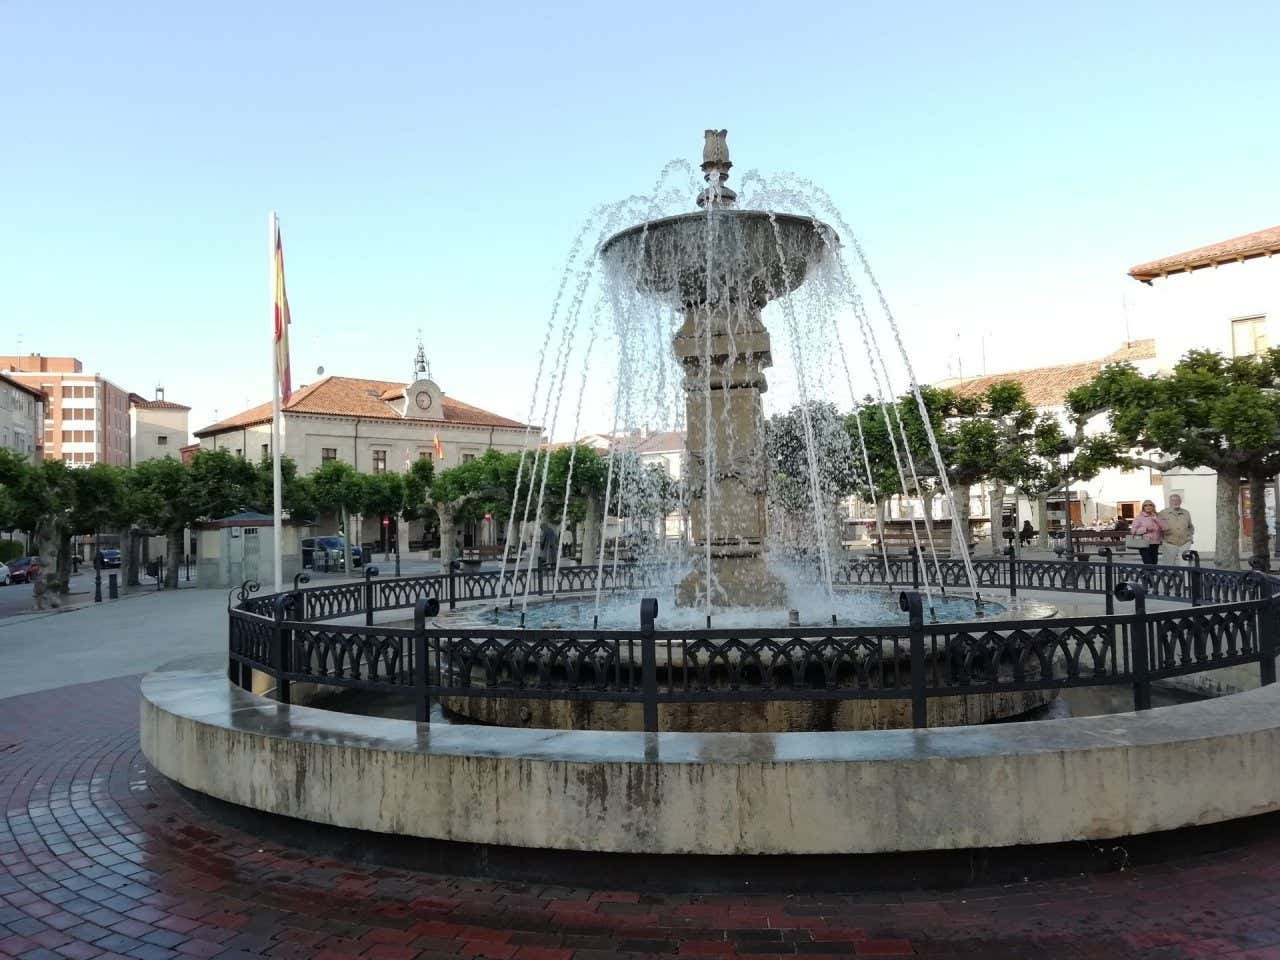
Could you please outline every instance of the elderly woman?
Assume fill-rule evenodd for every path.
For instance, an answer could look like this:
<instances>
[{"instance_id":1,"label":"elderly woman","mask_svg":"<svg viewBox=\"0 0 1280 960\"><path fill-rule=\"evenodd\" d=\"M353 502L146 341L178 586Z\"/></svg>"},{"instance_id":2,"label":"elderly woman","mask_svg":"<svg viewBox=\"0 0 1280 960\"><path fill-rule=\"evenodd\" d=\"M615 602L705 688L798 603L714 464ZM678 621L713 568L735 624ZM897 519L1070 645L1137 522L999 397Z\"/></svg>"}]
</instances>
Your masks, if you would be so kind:
<instances>
[{"instance_id":1,"label":"elderly woman","mask_svg":"<svg viewBox=\"0 0 1280 960\"><path fill-rule=\"evenodd\" d=\"M1138 548L1143 564L1154 565L1158 562L1159 550L1168 524L1157 515L1153 501L1147 500L1141 504L1141 511L1134 519L1129 530L1130 537L1139 539L1147 545Z\"/></svg>"}]
</instances>

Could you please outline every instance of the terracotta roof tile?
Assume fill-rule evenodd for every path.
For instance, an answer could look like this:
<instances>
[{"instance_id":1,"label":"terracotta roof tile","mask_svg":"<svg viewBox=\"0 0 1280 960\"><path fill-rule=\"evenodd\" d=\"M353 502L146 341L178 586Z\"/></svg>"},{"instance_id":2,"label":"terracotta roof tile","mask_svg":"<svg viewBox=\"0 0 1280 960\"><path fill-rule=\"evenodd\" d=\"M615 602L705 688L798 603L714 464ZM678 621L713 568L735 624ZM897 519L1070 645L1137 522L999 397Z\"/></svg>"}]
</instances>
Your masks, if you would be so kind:
<instances>
[{"instance_id":1,"label":"terracotta roof tile","mask_svg":"<svg viewBox=\"0 0 1280 960\"><path fill-rule=\"evenodd\" d=\"M1137 280L1149 283L1156 278L1183 271L1189 272L1196 269L1280 253L1280 225L1135 266L1129 270L1129 275Z\"/></svg>"},{"instance_id":2,"label":"terracotta roof tile","mask_svg":"<svg viewBox=\"0 0 1280 960\"><path fill-rule=\"evenodd\" d=\"M390 402L404 396L405 384L386 381L331 376L296 390L285 408L287 412L368 419L405 420ZM445 396L441 402L442 416L423 418L417 422L462 424L476 426L523 429L525 424ZM271 403L263 403L195 432L197 438L271 422Z\"/></svg>"},{"instance_id":3,"label":"terracotta roof tile","mask_svg":"<svg viewBox=\"0 0 1280 960\"><path fill-rule=\"evenodd\" d=\"M1073 389L1087 384L1108 364L1156 358L1155 339L1147 339L1132 342L1101 359L1091 361L991 374L958 382L952 380L935 384L941 388L949 389L962 396L974 396L1001 382L1015 381L1022 385L1027 401L1037 407L1054 407L1064 405L1067 394Z\"/></svg>"}]
</instances>

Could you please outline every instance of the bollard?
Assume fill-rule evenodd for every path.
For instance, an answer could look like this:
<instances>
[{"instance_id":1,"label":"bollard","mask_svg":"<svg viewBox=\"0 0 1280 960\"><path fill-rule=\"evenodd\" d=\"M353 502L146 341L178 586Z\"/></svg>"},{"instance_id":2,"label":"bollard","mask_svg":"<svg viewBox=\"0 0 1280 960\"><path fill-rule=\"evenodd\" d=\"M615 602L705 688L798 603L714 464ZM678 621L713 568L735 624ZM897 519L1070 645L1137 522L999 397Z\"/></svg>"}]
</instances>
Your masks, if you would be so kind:
<instances>
[{"instance_id":1,"label":"bollard","mask_svg":"<svg viewBox=\"0 0 1280 960\"><path fill-rule=\"evenodd\" d=\"M1135 605L1134 615L1130 621L1129 636L1131 655L1131 672L1133 684L1135 710L1142 711L1151 709L1151 691L1149 645L1149 625L1145 608L1146 585L1139 580L1129 580L1116 585L1114 591L1116 598L1122 601L1133 601Z\"/></svg>"},{"instance_id":2,"label":"bollard","mask_svg":"<svg viewBox=\"0 0 1280 960\"><path fill-rule=\"evenodd\" d=\"M456 609L456 574L460 564L460 560L454 559L449 562L448 569L448 601L450 611ZM499 577L501 581L503 575L500 571Z\"/></svg>"},{"instance_id":3,"label":"bollard","mask_svg":"<svg viewBox=\"0 0 1280 960\"><path fill-rule=\"evenodd\" d=\"M1008 563L1009 567L1008 571L1009 593L1011 597L1017 597L1017 558L1014 546L1010 543L1003 551L1008 558Z\"/></svg>"},{"instance_id":4,"label":"bollard","mask_svg":"<svg viewBox=\"0 0 1280 960\"><path fill-rule=\"evenodd\" d=\"M919 589L920 585L920 561L919 554L915 546L913 545L907 549L911 561L912 577L912 583L913 589Z\"/></svg>"},{"instance_id":5,"label":"bollard","mask_svg":"<svg viewBox=\"0 0 1280 960\"><path fill-rule=\"evenodd\" d=\"M109 599L114 600L118 599L119 595L118 582L118 575L112 572L108 577L108 595Z\"/></svg>"},{"instance_id":6,"label":"bollard","mask_svg":"<svg viewBox=\"0 0 1280 960\"><path fill-rule=\"evenodd\" d=\"M374 586L372 580L379 572L376 566L365 566L364 571L364 600L366 625L371 626L373 622L374 602Z\"/></svg>"},{"instance_id":7,"label":"bollard","mask_svg":"<svg viewBox=\"0 0 1280 960\"><path fill-rule=\"evenodd\" d=\"M642 665L643 725L645 733L656 733L658 729L658 715L656 669L655 629L654 624L658 611L658 602L656 598L643 598L640 607L640 622Z\"/></svg>"},{"instance_id":8,"label":"bollard","mask_svg":"<svg viewBox=\"0 0 1280 960\"><path fill-rule=\"evenodd\" d=\"M912 719L913 728L922 729L928 727L927 696L927 675L925 651L922 601L919 593L903 591L899 596L899 607L909 615L910 644L910 668Z\"/></svg>"}]
</instances>

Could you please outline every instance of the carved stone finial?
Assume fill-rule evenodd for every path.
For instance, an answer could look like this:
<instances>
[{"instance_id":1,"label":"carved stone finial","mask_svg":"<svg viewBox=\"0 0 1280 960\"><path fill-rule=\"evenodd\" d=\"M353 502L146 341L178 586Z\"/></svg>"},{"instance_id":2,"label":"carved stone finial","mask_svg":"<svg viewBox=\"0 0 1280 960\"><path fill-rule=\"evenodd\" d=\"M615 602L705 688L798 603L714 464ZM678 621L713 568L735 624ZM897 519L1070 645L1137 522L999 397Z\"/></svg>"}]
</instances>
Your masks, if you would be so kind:
<instances>
[{"instance_id":1,"label":"carved stone finial","mask_svg":"<svg viewBox=\"0 0 1280 960\"><path fill-rule=\"evenodd\" d=\"M698 205L704 207L709 204L713 206L733 206L736 201L736 193L724 185L732 166L727 145L727 130L706 129L704 135L703 160L701 167L705 180L711 185L698 196Z\"/></svg>"},{"instance_id":2,"label":"carved stone finial","mask_svg":"<svg viewBox=\"0 0 1280 960\"><path fill-rule=\"evenodd\" d=\"M729 154L726 139L728 130L715 130L709 129L704 132L703 167L704 171L711 165L723 166L727 169L730 165Z\"/></svg>"}]
</instances>

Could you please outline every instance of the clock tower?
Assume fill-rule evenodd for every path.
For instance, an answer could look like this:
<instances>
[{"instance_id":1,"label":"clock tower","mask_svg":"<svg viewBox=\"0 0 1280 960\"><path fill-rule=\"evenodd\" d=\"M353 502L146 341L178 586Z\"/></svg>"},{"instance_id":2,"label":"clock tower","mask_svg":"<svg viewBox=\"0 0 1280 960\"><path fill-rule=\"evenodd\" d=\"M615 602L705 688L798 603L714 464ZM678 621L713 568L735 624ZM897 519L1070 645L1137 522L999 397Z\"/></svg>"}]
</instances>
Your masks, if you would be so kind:
<instances>
[{"instance_id":1,"label":"clock tower","mask_svg":"<svg viewBox=\"0 0 1280 960\"><path fill-rule=\"evenodd\" d=\"M405 417L413 419L443 419L442 408L442 392L431 378L423 344L420 339L414 362L413 377L405 392Z\"/></svg>"}]
</instances>

